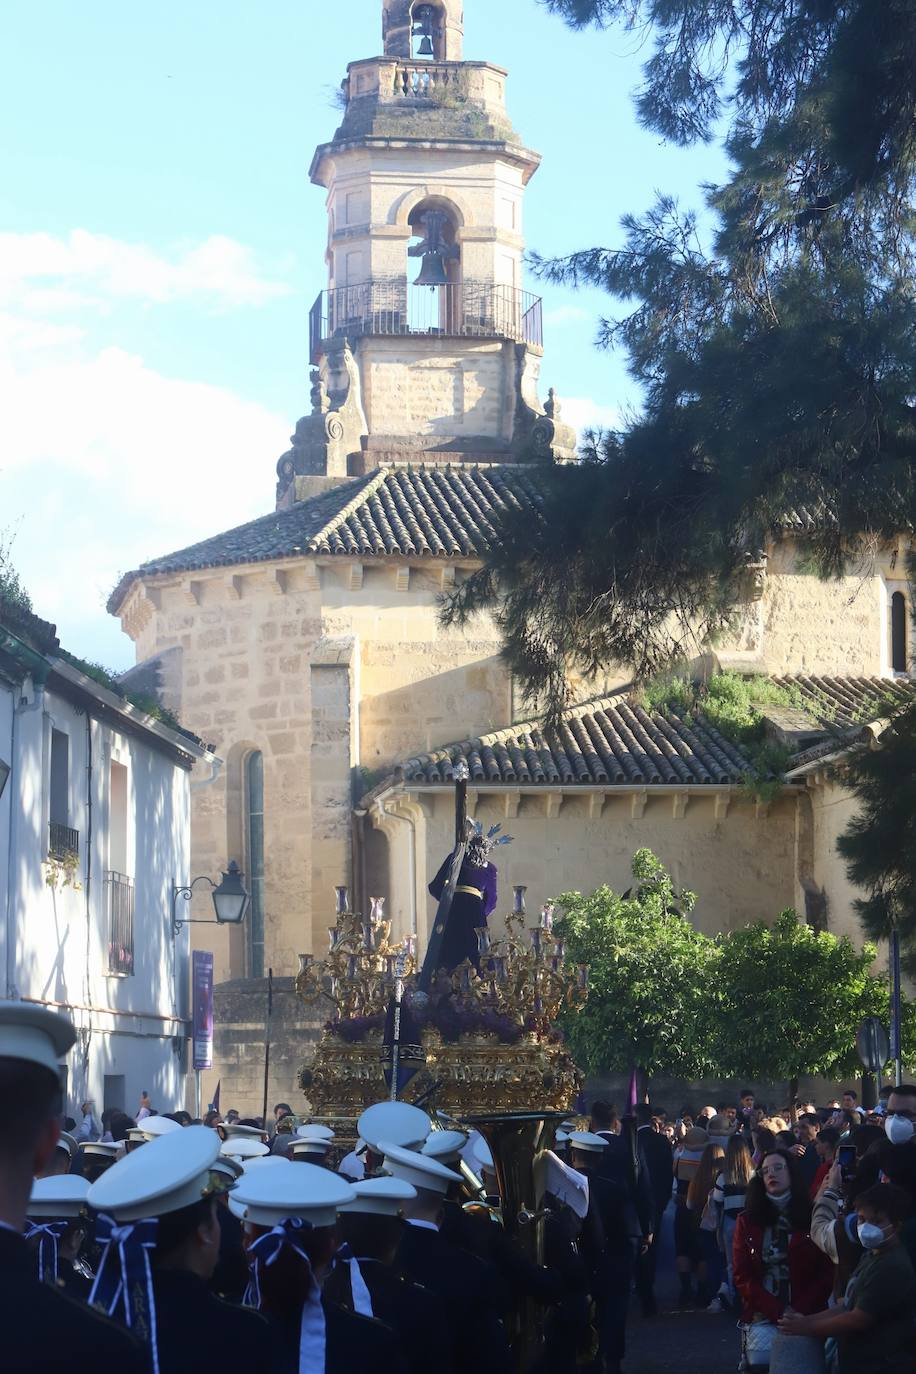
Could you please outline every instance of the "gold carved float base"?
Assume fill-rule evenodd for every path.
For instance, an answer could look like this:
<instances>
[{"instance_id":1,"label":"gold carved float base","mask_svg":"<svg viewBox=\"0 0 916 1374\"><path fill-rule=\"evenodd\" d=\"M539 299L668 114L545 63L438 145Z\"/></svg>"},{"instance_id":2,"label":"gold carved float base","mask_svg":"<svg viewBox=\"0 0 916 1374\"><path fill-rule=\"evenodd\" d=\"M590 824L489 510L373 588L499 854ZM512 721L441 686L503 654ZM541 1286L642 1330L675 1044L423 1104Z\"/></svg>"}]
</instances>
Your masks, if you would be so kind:
<instances>
[{"instance_id":1,"label":"gold carved float base","mask_svg":"<svg viewBox=\"0 0 916 1374\"><path fill-rule=\"evenodd\" d=\"M527 1033L510 1045L489 1034L465 1034L454 1042L445 1042L438 1031L430 1028L423 1033L422 1046L425 1062L409 1081L400 1098L410 1103L422 1099L425 1110L440 1110L455 1118L523 1111L572 1112L584 1079L564 1045L556 1038ZM314 1117L343 1123L355 1121L367 1107L390 1096L384 1074L382 1032L370 1032L360 1042L350 1042L329 1029L324 1032L312 1063L301 1068L299 1079Z\"/></svg>"}]
</instances>

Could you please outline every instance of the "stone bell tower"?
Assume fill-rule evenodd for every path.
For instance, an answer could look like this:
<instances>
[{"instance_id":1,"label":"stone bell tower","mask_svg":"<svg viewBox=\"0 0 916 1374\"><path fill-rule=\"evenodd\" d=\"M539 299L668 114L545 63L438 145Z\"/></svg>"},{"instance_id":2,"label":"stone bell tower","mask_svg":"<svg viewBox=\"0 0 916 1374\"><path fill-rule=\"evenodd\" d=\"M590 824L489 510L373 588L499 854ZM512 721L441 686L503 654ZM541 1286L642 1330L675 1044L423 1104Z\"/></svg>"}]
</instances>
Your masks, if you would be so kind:
<instances>
[{"instance_id":1,"label":"stone bell tower","mask_svg":"<svg viewBox=\"0 0 916 1374\"><path fill-rule=\"evenodd\" d=\"M383 55L351 63L342 90L345 115L332 141L317 148L311 167L311 181L327 189L327 284L310 312L312 413L299 422L291 450L279 462L278 504L284 507L391 461L528 463L571 460L576 434L561 422L554 398L543 407L537 396L543 349L542 300L522 288L524 190L541 161L516 135L506 111L506 71L489 63L463 60L463 0L383 0Z\"/></svg>"}]
</instances>

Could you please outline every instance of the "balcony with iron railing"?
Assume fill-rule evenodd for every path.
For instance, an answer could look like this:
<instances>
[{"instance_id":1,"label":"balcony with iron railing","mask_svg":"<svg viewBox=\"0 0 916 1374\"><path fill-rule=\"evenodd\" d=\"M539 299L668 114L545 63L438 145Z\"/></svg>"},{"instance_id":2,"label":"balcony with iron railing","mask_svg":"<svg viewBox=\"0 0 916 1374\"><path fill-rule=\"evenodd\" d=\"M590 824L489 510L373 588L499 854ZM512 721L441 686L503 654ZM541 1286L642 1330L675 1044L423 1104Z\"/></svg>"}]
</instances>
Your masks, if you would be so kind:
<instances>
[{"instance_id":1,"label":"balcony with iron railing","mask_svg":"<svg viewBox=\"0 0 916 1374\"><path fill-rule=\"evenodd\" d=\"M49 824L49 837L48 852L49 858L59 861L64 861L79 855L79 831L60 822L51 820Z\"/></svg>"},{"instance_id":2,"label":"balcony with iron railing","mask_svg":"<svg viewBox=\"0 0 916 1374\"><path fill-rule=\"evenodd\" d=\"M107 897L108 925L108 974L114 976L131 976L134 972L134 889L130 878L116 871L109 871L104 874Z\"/></svg>"},{"instance_id":3,"label":"balcony with iron railing","mask_svg":"<svg viewBox=\"0 0 916 1374\"><path fill-rule=\"evenodd\" d=\"M451 283L433 287L408 285L405 279L373 281L321 292L310 313L310 354L313 365L319 361L323 345L336 338L353 339L370 336L457 337L507 340L543 347L542 298L511 286L483 283Z\"/></svg>"}]
</instances>

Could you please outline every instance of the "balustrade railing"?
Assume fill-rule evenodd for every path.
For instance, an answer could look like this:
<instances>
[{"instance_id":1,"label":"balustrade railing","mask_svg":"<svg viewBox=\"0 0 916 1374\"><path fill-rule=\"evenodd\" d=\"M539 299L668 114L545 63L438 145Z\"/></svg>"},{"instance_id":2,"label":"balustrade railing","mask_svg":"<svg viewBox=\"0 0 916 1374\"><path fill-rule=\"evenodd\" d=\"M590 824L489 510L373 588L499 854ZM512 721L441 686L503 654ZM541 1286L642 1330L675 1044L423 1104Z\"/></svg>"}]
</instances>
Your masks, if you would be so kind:
<instances>
[{"instance_id":1,"label":"balustrade railing","mask_svg":"<svg viewBox=\"0 0 916 1374\"><path fill-rule=\"evenodd\" d=\"M449 93L458 94L463 86L463 74L453 66L448 64L415 62L401 62L396 66L394 81L394 95L399 96L440 99Z\"/></svg>"},{"instance_id":2,"label":"balustrade railing","mask_svg":"<svg viewBox=\"0 0 916 1374\"><path fill-rule=\"evenodd\" d=\"M453 283L431 288L408 285L406 278L372 281L321 293L310 313L310 350L313 364L319 361L322 343L336 337L354 338L366 335L452 336L508 339L540 347L543 343L542 299L534 294L509 286L470 282Z\"/></svg>"}]
</instances>

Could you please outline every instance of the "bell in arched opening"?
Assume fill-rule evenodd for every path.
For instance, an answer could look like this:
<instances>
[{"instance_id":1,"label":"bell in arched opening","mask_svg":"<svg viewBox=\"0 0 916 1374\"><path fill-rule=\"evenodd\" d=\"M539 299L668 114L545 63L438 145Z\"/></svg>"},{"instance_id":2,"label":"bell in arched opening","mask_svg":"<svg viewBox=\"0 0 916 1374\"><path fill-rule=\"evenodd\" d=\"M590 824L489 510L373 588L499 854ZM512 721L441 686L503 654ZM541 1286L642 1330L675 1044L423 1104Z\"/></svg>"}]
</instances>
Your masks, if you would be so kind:
<instances>
[{"instance_id":1,"label":"bell in arched opening","mask_svg":"<svg viewBox=\"0 0 916 1374\"><path fill-rule=\"evenodd\" d=\"M426 235L420 243L408 249L408 256L423 258L422 266L415 285L429 287L433 290L448 284L449 280L446 263L458 259L461 253L456 243L448 243L445 232L450 218L441 210L428 210L420 221Z\"/></svg>"},{"instance_id":2,"label":"bell in arched opening","mask_svg":"<svg viewBox=\"0 0 916 1374\"><path fill-rule=\"evenodd\" d=\"M436 21L436 10L432 4L420 4L415 9L413 15L412 34L415 57L433 59L436 55L434 41Z\"/></svg>"},{"instance_id":3,"label":"bell in arched opening","mask_svg":"<svg viewBox=\"0 0 916 1374\"><path fill-rule=\"evenodd\" d=\"M414 10L413 25L413 37L416 57L435 58L434 41L435 12L432 4L421 4Z\"/></svg>"}]
</instances>

